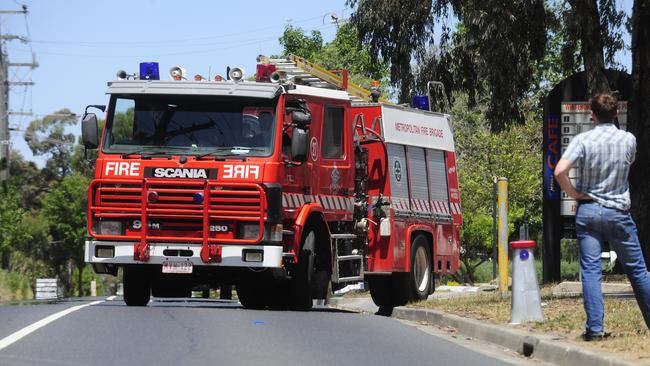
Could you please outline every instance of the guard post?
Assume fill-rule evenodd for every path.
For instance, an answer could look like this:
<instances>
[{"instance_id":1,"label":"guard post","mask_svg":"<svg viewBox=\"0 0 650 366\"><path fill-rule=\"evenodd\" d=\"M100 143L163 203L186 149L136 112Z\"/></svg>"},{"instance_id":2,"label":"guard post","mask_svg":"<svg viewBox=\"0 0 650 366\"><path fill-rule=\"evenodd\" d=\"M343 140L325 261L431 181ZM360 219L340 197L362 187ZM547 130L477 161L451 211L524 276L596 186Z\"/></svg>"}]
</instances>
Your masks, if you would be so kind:
<instances>
[{"instance_id":1,"label":"guard post","mask_svg":"<svg viewBox=\"0 0 650 366\"><path fill-rule=\"evenodd\" d=\"M508 294L508 222L508 178L500 177L497 182L498 208L497 215L498 213L498 258L499 280L499 289L502 299Z\"/></svg>"}]
</instances>

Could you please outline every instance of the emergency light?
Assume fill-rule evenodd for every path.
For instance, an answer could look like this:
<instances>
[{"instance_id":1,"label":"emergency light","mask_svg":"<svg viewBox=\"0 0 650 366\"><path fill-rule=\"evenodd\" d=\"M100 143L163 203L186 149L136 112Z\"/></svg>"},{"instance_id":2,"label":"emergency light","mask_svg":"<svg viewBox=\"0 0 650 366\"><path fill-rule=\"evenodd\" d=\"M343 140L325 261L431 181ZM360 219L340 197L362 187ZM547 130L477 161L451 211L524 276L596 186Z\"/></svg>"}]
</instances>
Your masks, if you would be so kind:
<instances>
[{"instance_id":1,"label":"emergency light","mask_svg":"<svg viewBox=\"0 0 650 366\"><path fill-rule=\"evenodd\" d=\"M140 62L140 80L160 80L159 73L159 66L157 62Z\"/></svg>"},{"instance_id":2,"label":"emergency light","mask_svg":"<svg viewBox=\"0 0 650 366\"><path fill-rule=\"evenodd\" d=\"M429 100L428 96L413 96L412 99L412 107L415 108L423 110L429 110Z\"/></svg>"},{"instance_id":3,"label":"emergency light","mask_svg":"<svg viewBox=\"0 0 650 366\"><path fill-rule=\"evenodd\" d=\"M259 64L257 65L256 80L258 82L270 82L271 80L271 76L276 70L276 66L272 64Z\"/></svg>"}]
</instances>

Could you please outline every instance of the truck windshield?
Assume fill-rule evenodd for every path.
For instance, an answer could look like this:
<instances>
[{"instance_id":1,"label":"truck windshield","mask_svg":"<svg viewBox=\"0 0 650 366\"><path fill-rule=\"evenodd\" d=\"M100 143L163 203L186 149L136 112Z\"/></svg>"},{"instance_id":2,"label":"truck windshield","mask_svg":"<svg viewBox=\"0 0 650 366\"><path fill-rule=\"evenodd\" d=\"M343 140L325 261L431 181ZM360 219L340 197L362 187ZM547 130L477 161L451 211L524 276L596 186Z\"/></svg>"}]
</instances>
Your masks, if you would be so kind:
<instances>
[{"instance_id":1,"label":"truck windshield","mask_svg":"<svg viewBox=\"0 0 650 366\"><path fill-rule=\"evenodd\" d=\"M115 97L108 118L103 151L107 153L138 154L167 154L208 155L269 156L273 150L276 100L243 98L231 99L202 96L152 95Z\"/></svg>"}]
</instances>

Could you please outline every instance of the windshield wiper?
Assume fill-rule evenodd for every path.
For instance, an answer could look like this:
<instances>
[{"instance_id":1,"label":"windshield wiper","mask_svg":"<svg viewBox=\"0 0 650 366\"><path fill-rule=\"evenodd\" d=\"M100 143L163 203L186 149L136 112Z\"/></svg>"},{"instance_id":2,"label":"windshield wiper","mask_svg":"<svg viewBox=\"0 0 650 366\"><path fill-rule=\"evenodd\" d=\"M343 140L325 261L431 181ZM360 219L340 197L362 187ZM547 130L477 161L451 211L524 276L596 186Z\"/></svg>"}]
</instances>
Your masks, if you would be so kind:
<instances>
[{"instance_id":1,"label":"windshield wiper","mask_svg":"<svg viewBox=\"0 0 650 366\"><path fill-rule=\"evenodd\" d=\"M262 147L251 147L233 146L231 147L214 147L211 151L197 156L196 158L197 160L207 156L219 156L217 157L226 156L241 156L246 154L252 151L258 152L262 151L266 151L266 148Z\"/></svg>"},{"instance_id":2,"label":"windshield wiper","mask_svg":"<svg viewBox=\"0 0 650 366\"><path fill-rule=\"evenodd\" d=\"M122 153L121 158L126 159L134 155L139 155L143 157L150 157L159 155L162 156L167 156L172 154L167 150L173 149L171 150L191 150L194 148L189 147L157 146L151 146L147 147L144 147L130 152Z\"/></svg>"},{"instance_id":3,"label":"windshield wiper","mask_svg":"<svg viewBox=\"0 0 650 366\"><path fill-rule=\"evenodd\" d=\"M159 148L146 147L148 148L143 148L135 150L130 152L122 153L121 157L122 159L126 159L131 157L134 155L139 155L143 157L148 157L156 155L166 155L166 152L162 151L160 151Z\"/></svg>"}]
</instances>

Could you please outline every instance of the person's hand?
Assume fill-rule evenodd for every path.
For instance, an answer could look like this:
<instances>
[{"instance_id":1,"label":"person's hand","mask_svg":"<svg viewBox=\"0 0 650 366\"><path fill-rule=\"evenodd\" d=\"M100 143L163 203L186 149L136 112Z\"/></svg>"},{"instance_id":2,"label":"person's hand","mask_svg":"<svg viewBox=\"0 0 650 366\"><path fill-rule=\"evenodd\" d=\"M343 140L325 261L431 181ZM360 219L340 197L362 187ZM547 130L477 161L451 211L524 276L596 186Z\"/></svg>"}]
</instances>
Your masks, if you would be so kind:
<instances>
[{"instance_id":1,"label":"person's hand","mask_svg":"<svg viewBox=\"0 0 650 366\"><path fill-rule=\"evenodd\" d=\"M583 192L578 192L577 196L575 198L576 200L581 201L591 201L593 200L590 196Z\"/></svg>"}]
</instances>

